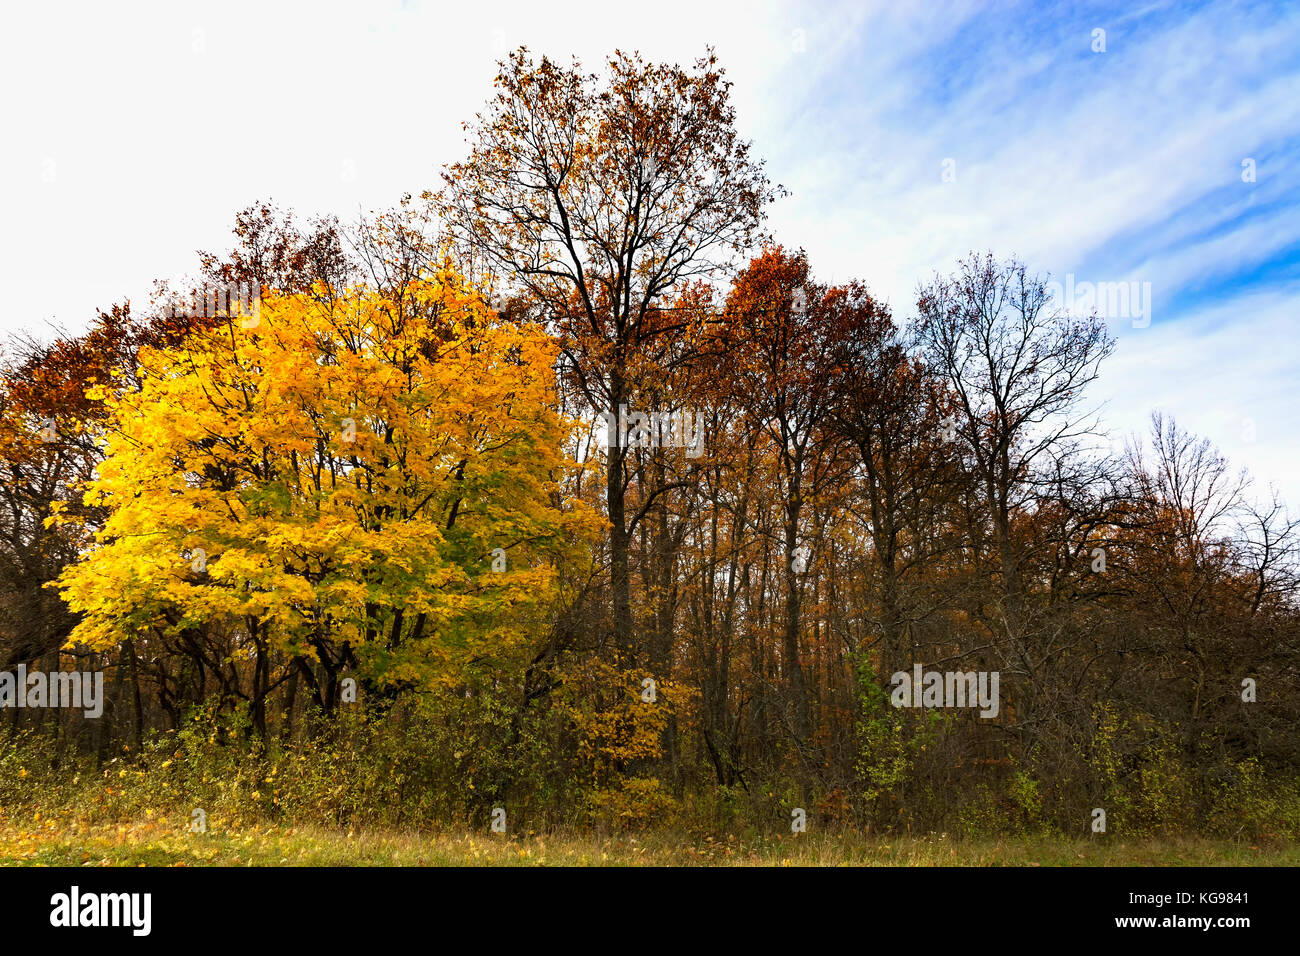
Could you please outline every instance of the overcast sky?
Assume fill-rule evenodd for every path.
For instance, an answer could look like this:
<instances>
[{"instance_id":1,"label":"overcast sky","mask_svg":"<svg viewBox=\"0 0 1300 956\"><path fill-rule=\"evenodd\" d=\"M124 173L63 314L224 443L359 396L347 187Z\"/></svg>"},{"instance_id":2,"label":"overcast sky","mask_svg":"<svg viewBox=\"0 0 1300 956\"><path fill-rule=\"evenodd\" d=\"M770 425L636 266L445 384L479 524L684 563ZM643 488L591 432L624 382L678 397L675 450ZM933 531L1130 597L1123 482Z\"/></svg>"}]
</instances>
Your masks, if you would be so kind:
<instances>
[{"instance_id":1,"label":"overcast sky","mask_svg":"<svg viewBox=\"0 0 1300 956\"><path fill-rule=\"evenodd\" d=\"M688 3L483 3L300 3L30 4L5 8L0 35L0 331L82 330L97 308L145 295L153 280L194 271L197 249L225 250L235 210L268 197L302 214L335 213L346 220L437 184L437 168L464 155L462 127L490 96L496 56L518 45L594 68L615 47L685 64L713 45L733 82L741 129L791 194L771 211L777 240L805 248L820 280L862 279L905 320L912 314L916 285L975 249L1018 258L1061 281L1150 283L1148 315L1107 317L1120 344L1096 389L1116 434L1141 429L1156 406L1214 442L1300 509L1300 4L1182 4Z\"/></svg>"}]
</instances>

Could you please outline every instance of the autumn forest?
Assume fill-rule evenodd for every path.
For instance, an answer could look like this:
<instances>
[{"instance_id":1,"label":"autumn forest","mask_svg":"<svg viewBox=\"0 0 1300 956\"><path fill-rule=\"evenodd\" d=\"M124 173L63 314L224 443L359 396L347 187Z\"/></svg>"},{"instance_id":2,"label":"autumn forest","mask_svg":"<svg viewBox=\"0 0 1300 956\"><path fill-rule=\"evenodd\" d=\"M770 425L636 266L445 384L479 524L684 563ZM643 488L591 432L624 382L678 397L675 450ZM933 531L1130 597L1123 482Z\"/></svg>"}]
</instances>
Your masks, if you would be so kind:
<instances>
[{"instance_id":1,"label":"autumn forest","mask_svg":"<svg viewBox=\"0 0 1300 956\"><path fill-rule=\"evenodd\" d=\"M160 283L152 300L109 303L78 333L11 337L0 350L0 672L85 674L101 682L100 712L33 699L30 680L0 687L0 825L23 814L160 820L177 832L244 824L450 828L494 832L690 830L1227 838L1288 842L1300 837L1300 529L1282 500L1165 412L1153 412L1147 434L1114 435L1092 387L1116 348L1105 318L1064 310L1015 249L976 250L918 277L913 302L874 297L869 260L854 281L826 281L794 235L772 235L767 210L785 194L737 127L729 79L712 53L684 68L617 52L595 73L520 50L501 60L493 98L466 125L465 154L384 210L349 219L301 216L264 198L235 213L231 248L198 254L193 284Z\"/></svg>"}]
</instances>

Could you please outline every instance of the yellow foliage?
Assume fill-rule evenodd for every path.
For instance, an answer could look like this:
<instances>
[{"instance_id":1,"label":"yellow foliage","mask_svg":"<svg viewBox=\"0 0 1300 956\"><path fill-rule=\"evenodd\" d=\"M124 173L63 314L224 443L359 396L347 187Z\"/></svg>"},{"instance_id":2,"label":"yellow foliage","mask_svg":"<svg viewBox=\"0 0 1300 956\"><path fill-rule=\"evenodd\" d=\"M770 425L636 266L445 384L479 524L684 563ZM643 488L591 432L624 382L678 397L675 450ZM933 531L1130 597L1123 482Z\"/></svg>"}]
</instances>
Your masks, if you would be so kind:
<instances>
[{"instance_id":1,"label":"yellow foliage","mask_svg":"<svg viewBox=\"0 0 1300 956\"><path fill-rule=\"evenodd\" d=\"M256 320L241 315L172 349L145 351L138 390L103 395L110 415L105 460L85 499L110 509L94 550L59 578L64 597L84 618L70 640L103 649L148 627L179 629L217 620L236 621L252 636L297 653L348 645L376 680L421 683L450 679L458 665L520 645L553 592L557 565L598 534L600 519L581 503L563 498L558 480L571 464L561 451L573 424L557 414L553 397L556 344L540 327L503 322L452 271L409 286L398 302L369 289L264 297ZM494 548L506 565L493 569Z\"/></svg>"}]
</instances>

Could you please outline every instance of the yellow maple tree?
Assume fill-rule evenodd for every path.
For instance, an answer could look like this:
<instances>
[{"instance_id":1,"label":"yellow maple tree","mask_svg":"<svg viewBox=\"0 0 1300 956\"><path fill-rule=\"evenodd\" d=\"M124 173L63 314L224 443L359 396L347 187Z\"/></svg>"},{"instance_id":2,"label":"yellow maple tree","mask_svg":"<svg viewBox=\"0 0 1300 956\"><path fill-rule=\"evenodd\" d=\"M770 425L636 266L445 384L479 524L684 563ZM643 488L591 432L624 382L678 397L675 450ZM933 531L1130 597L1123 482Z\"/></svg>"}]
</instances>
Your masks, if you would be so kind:
<instances>
[{"instance_id":1,"label":"yellow maple tree","mask_svg":"<svg viewBox=\"0 0 1300 956\"><path fill-rule=\"evenodd\" d=\"M67 602L83 616L70 641L103 649L150 628L180 630L220 620L241 627L259 652L269 648L323 664L331 680L350 666L378 685L421 686L456 680L466 662L490 660L528 640L553 596L557 565L577 557L601 530L598 516L561 492L569 422L557 411L553 393L556 346L544 329L503 320L453 272L445 270L390 297L368 288L263 297L259 309L192 335L175 348L142 352L139 389L115 393L101 386L91 391L107 405L106 457L85 499L109 510L95 547L58 579Z\"/></svg>"}]
</instances>

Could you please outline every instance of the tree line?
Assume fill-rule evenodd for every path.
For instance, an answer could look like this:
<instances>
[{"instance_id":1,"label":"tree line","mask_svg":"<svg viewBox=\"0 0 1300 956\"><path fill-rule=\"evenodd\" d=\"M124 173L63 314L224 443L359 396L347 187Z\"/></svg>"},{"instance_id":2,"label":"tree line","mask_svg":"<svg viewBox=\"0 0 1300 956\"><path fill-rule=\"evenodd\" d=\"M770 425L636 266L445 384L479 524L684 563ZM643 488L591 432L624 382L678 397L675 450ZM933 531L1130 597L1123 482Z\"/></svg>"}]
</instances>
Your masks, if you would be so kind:
<instances>
[{"instance_id":1,"label":"tree line","mask_svg":"<svg viewBox=\"0 0 1300 956\"><path fill-rule=\"evenodd\" d=\"M101 311L85 334L9 341L0 384L0 666L105 670L109 692L104 718L12 709L8 738L32 732L97 761L181 729L197 710L224 719L227 746L277 754L338 733L341 722L362 718L455 814L481 815L500 802L557 821L579 806L627 822L681 813L744 814L772 823L805 806L816 819L878 827L1054 828L1085 833L1094 807L1124 827L1299 833L1297 523L1211 446L1160 413L1115 451L1088 390L1116 345L1101 317L1061 311L1046 282L1015 259L976 253L924 281L901 316L860 282L821 283L805 254L766 233L766 208L783 194L737 131L727 78L711 53L686 69L617 53L597 75L519 50L502 63L494 96L468 128L467 157L445 168L441 185L349 226L257 203L236 215L234 249L201 255L196 285ZM921 670L999 675L995 717L970 708L894 706L895 674ZM168 293L205 303L204 288L259 289L255 312L235 305L177 311Z\"/></svg>"}]
</instances>

